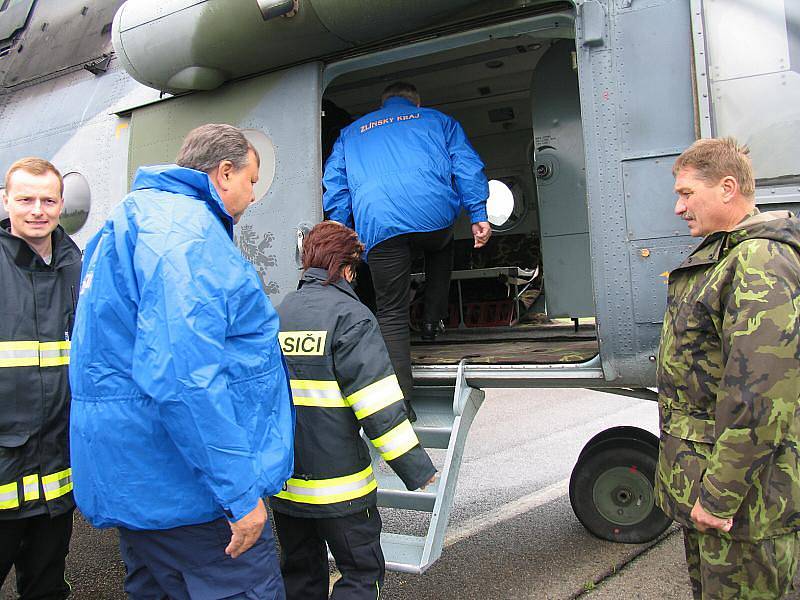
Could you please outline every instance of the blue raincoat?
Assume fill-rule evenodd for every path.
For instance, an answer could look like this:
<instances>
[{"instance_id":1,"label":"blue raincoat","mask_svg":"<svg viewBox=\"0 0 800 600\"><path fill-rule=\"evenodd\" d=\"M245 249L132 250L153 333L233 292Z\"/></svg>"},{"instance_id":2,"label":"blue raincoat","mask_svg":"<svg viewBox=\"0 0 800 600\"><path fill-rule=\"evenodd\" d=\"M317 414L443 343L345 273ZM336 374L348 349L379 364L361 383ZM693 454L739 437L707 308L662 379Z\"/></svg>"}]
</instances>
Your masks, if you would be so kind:
<instances>
[{"instance_id":1,"label":"blue raincoat","mask_svg":"<svg viewBox=\"0 0 800 600\"><path fill-rule=\"evenodd\" d=\"M82 289L73 334L70 370L72 397L70 434L75 498L81 511L95 527L121 526L132 529L163 529L208 522L224 516L236 521L255 507L259 497L276 494L293 472L294 411L278 341L279 319L262 289L257 273L232 242L233 222L205 173L172 165L140 168L130 192L87 246L82 277Z\"/></svg>"},{"instance_id":2,"label":"blue raincoat","mask_svg":"<svg viewBox=\"0 0 800 600\"><path fill-rule=\"evenodd\" d=\"M404 233L434 231L448 227L454 223L463 207L473 223L487 221L486 202L489 192L482 161L470 144L461 126L452 118L434 109L418 107L404 98L395 96L387 99L382 108L366 115L343 129L325 166L323 206L327 217L355 228L367 250L385 240Z\"/></svg>"}]
</instances>

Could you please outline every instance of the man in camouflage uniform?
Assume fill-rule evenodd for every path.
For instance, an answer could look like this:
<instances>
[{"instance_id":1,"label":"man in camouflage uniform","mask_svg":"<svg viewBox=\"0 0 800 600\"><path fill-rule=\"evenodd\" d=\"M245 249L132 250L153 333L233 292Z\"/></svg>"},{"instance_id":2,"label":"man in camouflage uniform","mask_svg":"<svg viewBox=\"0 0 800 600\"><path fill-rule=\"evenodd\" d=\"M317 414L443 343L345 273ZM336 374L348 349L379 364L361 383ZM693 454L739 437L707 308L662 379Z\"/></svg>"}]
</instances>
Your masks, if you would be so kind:
<instances>
[{"instance_id":1,"label":"man in camouflage uniform","mask_svg":"<svg viewBox=\"0 0 800 600\"><path fill-rule=\"evenodd\" d=\"M731 139L697 141L678 158L673 169L678 197L675 212L688 223L691 235L706 237L695 251L670 275L667 307L661 339L658 380L661 436L656 491L658 506L683 526L689 573L695 598L780 598L790 590L797 565L800 494L799 450L800 420L800 222L787 211L760 213L754 203L754 179L747 151Z\"/></svg>"}]
</instances>

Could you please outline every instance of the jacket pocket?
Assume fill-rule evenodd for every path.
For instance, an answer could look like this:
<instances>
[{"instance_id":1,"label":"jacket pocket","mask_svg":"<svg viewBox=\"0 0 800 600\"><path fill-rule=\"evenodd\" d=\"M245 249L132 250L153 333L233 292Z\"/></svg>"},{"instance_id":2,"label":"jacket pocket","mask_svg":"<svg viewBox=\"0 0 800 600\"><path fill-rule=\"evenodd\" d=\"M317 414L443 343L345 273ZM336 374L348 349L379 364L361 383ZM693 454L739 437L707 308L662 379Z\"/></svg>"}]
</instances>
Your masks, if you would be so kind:
<instances>
[{"instance_id":1,"label":"jacket pocket","mask_svg":"<svg viewBox=\"0 0 800 600\"><path fill-rule=\"evenodd\" d=\"M34 382L29 373L30 369L26 367L18 367L6 368L0 367L0 437L20 435L20 431L29 431L31 424L31 420L29 414L35 401L36 388L33 387ZM5 318L4 314L0 313L0 318ZM26 411L26 404L31 408Z\"/></svg>"},{"instance_id":2,"label":"jacket pocket","mask_svg":"<svg viewBox=\"0 0 800 600\"><path fill-rule=\"evenodd\" d=\"M703 419L691 416L680 412L670 410L665 412L663 429L665 434L681 439L701 443L714 445L715 441L715 421L712 419Z\"/></svg>"},{"instance_id":3,"label":"jacket pocket","mask_svg":"<svg viewBox=\"0 0 800 600\"><path fill-rule=\"evenodd\" d=\"M759 478L764 499L754 498L751 505L758 514L760 524L766 528L770 534L780 531L795 530L800 526L800 491L798 491L797 482L800 478L800 461L796 444L792 441L783 444L775 453L772 460L765 467ZM751 490L751 494L758 488L754 486Z\"/></svg>"},{"instance_id":4,"label":"jacket pocket","mask_svg":"<svg viewBox=\"0 0 800 600\"><path fill-rule=\"evenodd\" d=\"M361 464L366 463L371 463L371 458L368 443L369 442L365 442L360 433L355 435L354 440L356 448L356 455Z\"/></svg>"},{"instance_id":5,"label":"jacket pocket","mask_svg":"<svg viewBox=\"0 0 800 600\"><path fill-rule=\"evenodd\" d=\"M15 380L13 374L4 380L0 379L0 446L4 445L2 440L6 439L11 440L13 436L20 435L19 431L23 429L27 430L30 426L27 418L20 419L21 416L18 409L17 390L15 386ZM10 371L11 369L2 369Z\"/></svg>"},{"instance_id":6,"label":"jacket pocket","mask_svg":"<svg viewBox=\"0 0 800 600\"><path fill-rule=\"evenodd\" d=\"M656 493L663 500L658 503L670 516L686 526L691 526L690 513L699 493L700 484L707 465L707 461L713 446L707 443L694 441L667 434L662 431L656 475ZM663 498L670 498L664 505Z\"/></svg>"},{"instance_id":7,"label":"jacket pocket","mask_svg":"<svg viewBox=\"0 0 800 600\"><path fill-rule=\"evenodd\" d=\"M28 433L13 433L9 432L0 434L0 485L8 484L22 476L23 472L27 465L25 459L28 452L23 448L28 441L30 437Z\"/></svg>"},{"instance_id":8,"label":"jacket pocket","mask_svg":"<svg viewBox=\"0 0 800 600\"><path fill-rule=\"evenodd\" d=\"M28 433L22 433L9 432L5 433L0 433L0 448L17 448L24 445L30 437Z\"/></svg>"}]
</instances>

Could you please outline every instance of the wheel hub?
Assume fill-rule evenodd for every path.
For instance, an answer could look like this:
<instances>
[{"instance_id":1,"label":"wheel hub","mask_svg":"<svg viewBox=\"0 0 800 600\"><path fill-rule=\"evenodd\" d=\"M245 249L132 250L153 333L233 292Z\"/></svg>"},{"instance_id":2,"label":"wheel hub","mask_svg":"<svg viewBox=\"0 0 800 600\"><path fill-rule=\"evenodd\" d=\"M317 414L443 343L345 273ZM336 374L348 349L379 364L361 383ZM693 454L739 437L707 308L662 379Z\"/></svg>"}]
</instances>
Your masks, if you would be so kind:
<instances>
[{"instance_id":1,"label":"wheel hub","mask_svg":"<svg viewBox=\"0 0 800 600\"><path fill-rule=\"evenodd\" d=\"M616 525L625 526L632 526L644 520L650 513L654 505L653 487L647 477L633 467L614 467L603 472L598 476L593 487L593 500L598 512L607 520Z\"/></svg>"}]
</instances>

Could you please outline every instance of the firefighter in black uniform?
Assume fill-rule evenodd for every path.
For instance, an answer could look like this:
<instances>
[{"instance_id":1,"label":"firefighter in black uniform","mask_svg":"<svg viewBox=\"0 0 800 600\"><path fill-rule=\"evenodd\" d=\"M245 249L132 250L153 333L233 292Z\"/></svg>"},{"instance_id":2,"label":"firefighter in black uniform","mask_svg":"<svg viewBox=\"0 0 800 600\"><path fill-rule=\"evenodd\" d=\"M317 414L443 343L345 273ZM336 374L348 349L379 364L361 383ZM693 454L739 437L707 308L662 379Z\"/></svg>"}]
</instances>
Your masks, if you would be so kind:
<instances>
[{"instance_id":1,"label":"firefighter in black uniform","mask_svg":"<svg viewBox=\"0 0 800 600\"><path fill-rule=\"evenodd\" d=\"M376 507L376 481L372 471L369 450L359 434L361 427L378 451L411 491L432 482L436 471L407 418L403 398L375 317L358 299L350 284L364 248L353 230L334 222L324 222L313 228L304 241L303 258L304 274L297 291L288 294L278 309L281 323L280 343L288 363L293 397L297 412L294 474L281 492L270 500L281 548L281 564L288 600L323 600L328 598L329 582L326 542L343 577L334 585L332 599L377 599L383 582L385 565L380 545L381 520Z\"/></svg>"},{"instance_id":2,"label":"firefighter in black uniform","mask_svg":"<svg viewBox=\"0 0 800 600\"><path fill-rule=\"evenodd\" d=\"M43 159L29 158L15 162L6 175L3 203L9 218L0 223L0 421L0 586L6 578L13 564L16 568L17 588L22 600L30 598L54 600L69 597L70 589L64 578L65 562L72 530L74 505L68 443L69 386L68 381L69 341L81 268L81 251L58 224L63 205L63 179L53 165Z\"/></svg>"}]
</instances>

